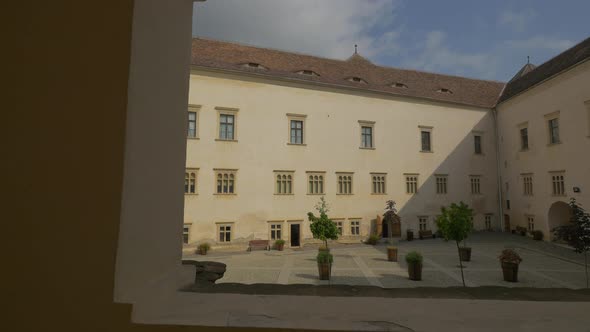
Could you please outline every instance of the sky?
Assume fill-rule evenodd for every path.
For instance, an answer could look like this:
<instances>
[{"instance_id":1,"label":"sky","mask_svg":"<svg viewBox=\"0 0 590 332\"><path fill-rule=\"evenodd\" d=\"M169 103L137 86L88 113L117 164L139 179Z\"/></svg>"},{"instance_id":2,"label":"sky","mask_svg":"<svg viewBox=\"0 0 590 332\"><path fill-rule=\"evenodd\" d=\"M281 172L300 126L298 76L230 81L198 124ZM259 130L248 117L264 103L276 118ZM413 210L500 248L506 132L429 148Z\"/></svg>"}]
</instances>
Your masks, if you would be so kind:
<instances>
[{"instance_id":1,"label":"sky","mask_svg":"<svg viewBox=\"0 0 590 332\"><path fill-rule=\"evenodd\" d=\"M193 36L234 42L343 60L354 54L354 45L358 44L358 53L378 65L507 82L526 62L529 55L532 63L538 65L590 36L590 0L429 0L208 0L204 2L196 2L193 20Z\"/></svg>"}]
</instances>

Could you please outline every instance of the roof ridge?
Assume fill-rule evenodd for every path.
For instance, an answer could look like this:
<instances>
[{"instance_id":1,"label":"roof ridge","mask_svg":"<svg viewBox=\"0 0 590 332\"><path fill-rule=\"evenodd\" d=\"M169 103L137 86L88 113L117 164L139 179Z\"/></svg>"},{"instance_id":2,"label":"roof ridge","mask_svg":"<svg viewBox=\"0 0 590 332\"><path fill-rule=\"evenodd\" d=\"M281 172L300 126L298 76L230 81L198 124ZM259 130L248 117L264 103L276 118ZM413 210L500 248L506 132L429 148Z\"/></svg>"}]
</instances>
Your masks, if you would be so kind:
<instances>
[{"instance_id":1,"label":"roof ridge","mask_svg":"<svg viewBox=\"0 0 590 332\"><path fill-rule=\"evenodd\" d=\"M263 47L241 42L237 42L226 40L215 39L197 36L193 36L192 39L199 39L207 41L225 43L265 50L283 53L299 55L322 60L326 60L347 63L355 54L346 59L339 59L323 57L294 51L290 51L267 47ZM398 70L417 73L434 75L455 78L465 79L475 81L487 82L504 84L508 83L503 81L482 79L470 77L455 75L425 71L416 69L409 69L383 65L374 63L368 59L360 55L358 56L362 57L374 66L385 69Z\"/></svg>"}]
</instances>

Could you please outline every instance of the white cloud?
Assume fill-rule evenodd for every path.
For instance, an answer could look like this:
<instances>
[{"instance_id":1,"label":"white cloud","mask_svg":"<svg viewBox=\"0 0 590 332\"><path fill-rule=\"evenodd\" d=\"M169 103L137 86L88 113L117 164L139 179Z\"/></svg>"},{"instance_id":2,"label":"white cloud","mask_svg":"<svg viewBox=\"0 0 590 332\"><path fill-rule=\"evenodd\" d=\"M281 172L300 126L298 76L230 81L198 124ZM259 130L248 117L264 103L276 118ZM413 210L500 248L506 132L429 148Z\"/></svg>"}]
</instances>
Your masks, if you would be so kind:
<instances>
[{"instance_id":1,"label":"white cloud","mask_svg":"<svg viewBox=\"0 0 590 332\"><path fill-rule=\"evenodd\" d=\"M193 35L237 42L310 54L320 56L343 59L352 55L356 43L359 47L359 53L369 58L384 52L394 52L397 48L398 31L388 29L393 21L397 0L373 0L367 1L343 0L215 0L195 4L195 22L193 26ZM375 34L376 30L385 32Z\"/></svg>"},{"instance_id":2,"label":"white cloud","mask_svg":"<svg viewBox=\"0 0 590 332\"><path fill-rule=\"evenodd\" d=\"M509 10L502 12L499 17L497 22L498 26L510 28L517 32L521 32L525 31L528 26L534 19L537 15L535 11L531 9L528 9L521 12L517 12Z\"/></svg>"},{"instance_id":3,"label":"white cloud","mask_svg":"<svg viewBox=\"0 0 590 332\"><path fill-rule=\"evenodd\" d=\"M529 51L547 50L556 52L560 52L572 47L575 43L571 40L555 38L546 36L535 36L530 38L522 40L511 40L505 41L505 45L511 48L516 49L531 50Z\"/></svg>"},{"instance_id":4,"label":"white cloud","mask_svg":"<svg viewBox=\"0 0 590 332\"><path fill-rule=\"evenodd\" d=\"M487 78L494 77L497 63L491 54L481 53L467 53L451 49L446 41L447 37L446 32L435 30L429 32L426 36L424 41L417 44L416 56L404 62L405 65L410 67L433 72L444 72L451 73L455 75L465 75L468 73L475 73L478 78Z\"/></svg>"}]
</instances>

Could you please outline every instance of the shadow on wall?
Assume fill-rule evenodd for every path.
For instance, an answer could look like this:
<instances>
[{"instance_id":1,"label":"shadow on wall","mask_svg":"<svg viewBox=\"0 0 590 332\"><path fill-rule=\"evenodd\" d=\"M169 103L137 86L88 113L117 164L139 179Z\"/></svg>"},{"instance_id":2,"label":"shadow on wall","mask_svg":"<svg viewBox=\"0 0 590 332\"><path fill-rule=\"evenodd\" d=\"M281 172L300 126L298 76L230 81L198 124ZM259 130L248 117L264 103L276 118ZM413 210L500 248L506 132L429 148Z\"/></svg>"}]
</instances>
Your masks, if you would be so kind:
<instances>
[{"instance_id":1,"label":"shadow on wall","mask_svg":"<svg viewBox=\"0 0 590 332\"><path fill-rule=\"evenodd\" d=\"M488 129L482 135L482 155L475 154L474 139L474 133L486 128L485 123L493 123L493 113L489 112L472 128L445 159L428 175L420 174L418 182L419 186L416 194L406 194L411 196L406 203L400 206L399 213L401 219L402 237L406 237L406 230L412 229L416 238L419 227L419 217L427 217L426 229L436 232L436 217L441 214L441 207L449 205L454 202L462 201L469 205L474 211L474 226L476 230L485 229L485 214L493 214L491 227L500 231L500 218L498 212L497 177L495 139L495 133ZM470 174L479 176L481 194L471 194ZM446 176L446 181L447 194L437 194L437 176ZM434 153L436 153L436 144L434 144Z\"/></svg>"}]
</instances>

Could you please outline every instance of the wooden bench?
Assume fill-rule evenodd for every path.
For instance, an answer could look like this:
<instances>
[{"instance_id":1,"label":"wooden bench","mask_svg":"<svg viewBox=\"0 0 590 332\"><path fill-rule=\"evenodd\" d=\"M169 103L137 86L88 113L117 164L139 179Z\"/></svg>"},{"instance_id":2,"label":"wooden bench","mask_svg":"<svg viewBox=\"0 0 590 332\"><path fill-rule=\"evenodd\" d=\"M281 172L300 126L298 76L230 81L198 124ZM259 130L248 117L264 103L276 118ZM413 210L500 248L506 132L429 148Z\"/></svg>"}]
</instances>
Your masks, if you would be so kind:
<instances>
[{"instance_id":1,"label":"wooden bench","mask_svg":"<svg viewBox=\"0 0 590 332\"><path fill-rule=\"evenodd\" d=\"M270 250L269 240L250 240L249 242L248 251L257 250L255 249L266 250Z\"/></svg>"},{"instance_id":2,"label":"wooden bench","mask_svg":"<svg viewBox=\"0 0 590 332\"><path fill-rule=\"evenodd\" d=\"M419 231L419 237L422 241L422 239L430 237L430 238L434 238L437 236L430 230L422 230L424 231Z\"/></svg>"}]
</instances>

